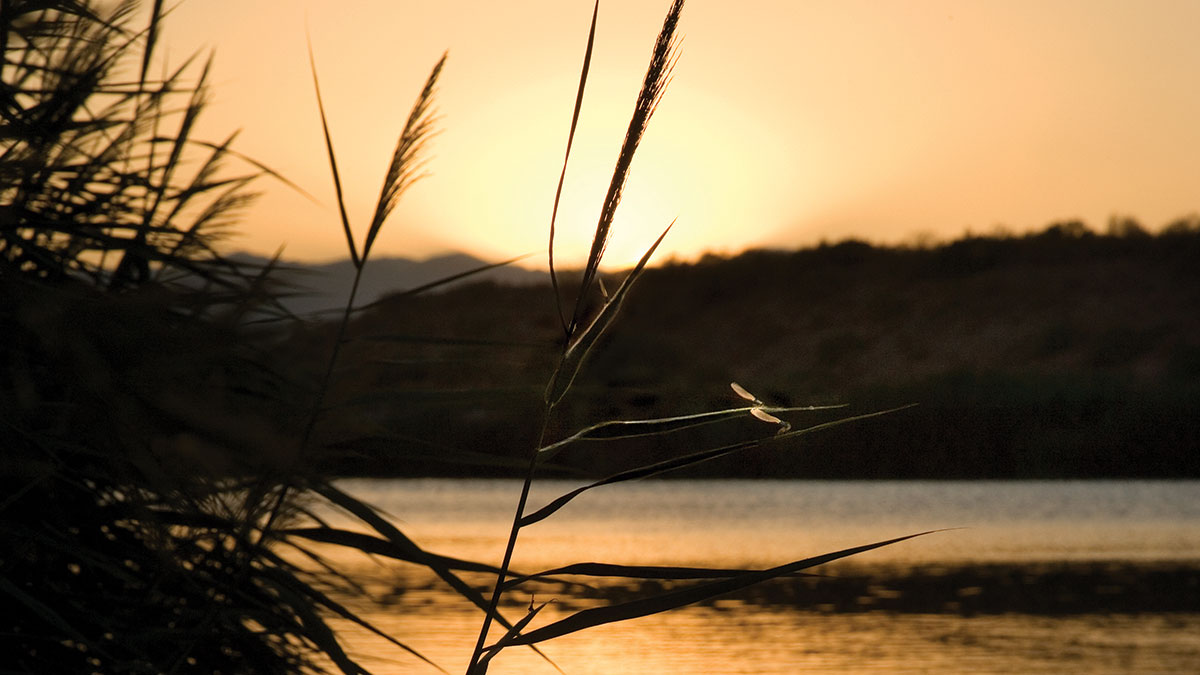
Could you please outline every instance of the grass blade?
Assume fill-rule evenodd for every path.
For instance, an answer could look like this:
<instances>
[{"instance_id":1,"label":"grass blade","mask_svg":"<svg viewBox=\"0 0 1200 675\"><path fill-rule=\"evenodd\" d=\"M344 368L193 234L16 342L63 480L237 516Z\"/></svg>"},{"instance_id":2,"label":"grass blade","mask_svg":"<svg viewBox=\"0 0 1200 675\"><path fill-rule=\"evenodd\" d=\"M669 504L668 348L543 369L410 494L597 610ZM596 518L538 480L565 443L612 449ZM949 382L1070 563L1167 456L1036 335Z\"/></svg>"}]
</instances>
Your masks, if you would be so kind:
<instances>
[{"instance_id":1,"label":"grass blade","mask_svg":"<svg viewBox=\"0 0 1200 675\"><path fill-rule=\"evenodd\" d=\"M320 543L332 544L356 550L364 554L381 556L427 566L438 564L457 571L497 574L500 569L492 565L436 554L420 549L416 552L385 539L366 534L324 525L320 527L296 528L278 531L284 536L293 536ZM522 579L573 586L582 585L555 579L541 573L526 575L519 575Z\"/></svg>"},{"instance_id":2,"label":"grass blade","mask_svg":"<svg viewBox=\"0 0 1200 675\"><path fill-rule=\"evenodd\" d=\"M524 576L518 576L506 582L506 588L514 587L528 581L537 581L562 575L590 576L608 578L623 578L665 580L686 580L728 578L757 571L744 569L702 568L675 566L633 566L591 562L573 564ZM793 576L813 576L796 572Z\"/></svg>"},{"instance_id":3,"label":"grass blade","mask_svg":"<svg viewBox=\"0 0 1200 675\"><path fill-rule=\"evenodd\" d=\"M337 166L335 154L320 91L318 78L312 46L311 38L308 38L308 51L316 98L326 147L332 174L339 213L352 263L357 268L361 268L362 264L357 251L345 206L345 202L340 175Z\"/></svg>"},{"instance_id":4,"label":"grass blade","mask_svg":"<svg viewBox=\"0 0 1200 675\"><path fill-rule=\"evenodd\" d=\"M137 89L139 97L144 89L154 49L157 44L163 9L163 0L154 0L148 25L143 51Z\"/></svg>"},{"instance_id":5,"label":"grass blade","mask_svg":"<svg viewBox=\"0 0 1200 675\"><path fill-rule=\"evenodd\" d=\"M336 545L357 550L365 554L378 555L394 559L430 566L434 564L461 571L496 573L499 569L494 566L427 552L420 548L401 545L389 539L383 539L367 534L325 526L327 527L294 528L279 531L282 535L299 537L317 542Z\"/></svg>"},{"instance_id":6,"label":"grass blade","mask_svg":"<svg viewBox=\"0 0 1200 675\"><path fill-rule=\"evenodd\" d=\"M389 433L385 435L365 436L329 444L327 448L336 455L353 457L359 455L428 461L446 465L463 465L475 468L488 467L514 472L524 469L526 463L520 459L461 448L399 433ZM580 476L584 475L582 471L555 466L559 472Z\"/></svg>"},{"instance_id":7,"label":"grass blade","mask_svg":"<svg viewBox=\"0 0 1200 675\"><path fill-rule=\"evenodd\" d=\"M615 319L628 292L641 274L649 260L674 224L674 220L643 255L633 270L629 273L592 322L570 345L565 352L559 365L554 372L545 393L545 401L551 407L557 404L568 391L584 361L592 348Z\"/></svg>"},{"instance_id":8,"label":"grass blade","mask_svg":"<svg viewBox=\"0 0 1200 675\"><path fill-rule=\"evenodd\" d=\"M532 254L524 254L501 262L485 264L466 271L455 274L409 289L390 294L369 304L356 307L355 310L360 312L401 298L413 296L493 269L513 264L530 256Z\"/></svg>"},{"instance_id":9,"label":"grass blade","mask_svg":"<svg viewBox=\"0 0 1200 675\"><path fill-rule=\"evenodd\" d=\"M521 527L530 525L548 517L584 492L601 486L645 478L691 466L763 444L814 432L855 421L881 416L912 407L908 405L896 408L844 418L772 436L764 439L753 439L733 444L689 454L621 472L571 491L554 500L541 509L522 518Z\"/></svg>"},{"instance_id":10,"label":"grass blade","mask_svg":"<svg viewBox=\"0 0 1200 675\"><path fill-rule=\"evenodd\" d=\"M403 551L414 553L423 551L410 539L377 513L374 509L326 482L313 487L313 491L323 496L332 503L350 512L396 545ZM427 560L427 566L460 595L482 610L489 617L507 629L512 628L512 624L497 610L492 609L479 592L463 581L446 566L435 558ZM531 645L532 650L557 669L557 665L536 647Z\"/></svg>"},{"instance_id":11,"label":"grass blade","mask_svg":"<svg viewBox=\"0 0 1200 675\"><path fill-rule=\"evenodd\" d=\"M485 654L479 661L474 670L480 675L486 674L490 660L505 647L512 645L521 632L530 622L549 602L549 600L536 607L531 607L525 616L510 629L506 633L500 640L485 649Z\"/></svg>"},{"instance_id":12,"label":"grass blade","mask_svg":"<svg viewBox=\"0 0 1200 675\"><path fill-rule=\"evenodd\" d=\"M190 139L192 144L214 150L220 149L225 153L255 167L261 172L277 180L315 204L321 203L314 196L276 170L256 159L226 146L228 144L218 144L213 142L196 139ZM155 139L155 141L163 140L162 136Z\"/></svg>"},{"instance_id":13,"label":"grass blade","mask_svg":"<svg viewBox=\"0 0 1200 675\"><path fill-rule=\"evenodd\" d=\"M280 603L286 606L293 612L303 627L304 633L326 655L330 658L345 675L359 675L364 672L345 652L332 630L315 610L312 603L289 587L290 585L272 575L263 575L258 577L261 584L271 587Z\"/></svg>"},{"instance_id":14,"label":"grass blade","mask_svg":"<svg viewBox=\"0 0 1200 675\"><path fill-rule=\"evenodd\" d=\"M88 643L88 639L74 628L53 609L5 578L0 577L0 592L8 595L23 605L51 625L66 635L84 644Z\"/></svg>"},{"instance_id":15,"label":"grass blade","mask_svg":"<svg viewBox=\"0 0 1200 675\"><path fill-rule=\"evenodd\" d=\"M785 412L816 411L843 408L845 404L822 406L780 407L760 406L733 408L679 416L638 420L611 420L592 425L563 439L539 449L541 459L549 459L568 445L582 441L603 441L627 439L672 433L719 422L753 413L754 409L769 412Z\"/></svg>"},{"instance_id":16,"label":"grass blade","mask_svg":"<svg viewBox=\"0 0 1200 675\"><path fill-rule=\"evenodd\" d=\"M287 563L273 554L268 553L267 557L277 564L267 578L280 586L291 590L291 596L294 600L296 614L302 617L306 626L315 625L317 642L326 653L331 647L337 649L342 656L348 658L341 650L337 637L321 617L308 608L315 606L322 607L385 639L394 645L404 650L443 673L447 672L420 652L382 631L328 596L313 585L302 581L286 571ZM348 661L354 670L346 671L341 661L335 658L335 662L346 672L359 673L367 672L352 661ZM326 644L332 640L332 645Z\"/></svg>"},{"instance_id":17,"label":"grass blade","mask_svg":"<svg viewBox=\"0 0 1200 675\"><path fill-rule=\"evenodd\" d=\"M549 229L548 263L552 287L559 317L565 336L569 338L570 334L565 315L554 262L554 246L556 230L556 219L574 137L582 105L594 42L598 13L599 0L595 1L594 8L577 93L563 164L555 194Z\"/></svg>"},{"instance_id":18,"label":"grass blade","mask_svg":"<svg viewBox=\"0 0 1200 675\"><path fill-rule=\"evenodd\" d=\"M549 343L532 341L498 340L475 338L411 335L387 335L381 334L356 337L351 341L382 342L388 342L467 347L517 347L544 348Z\"/></svg>"},{"instance_id":19,"label":"grass blade","mask_svg":"<svg viewBox=\"0 0 1200 675\"><path fill-rule=\"evenodd\" d=\"M604 624L638 618L701 602L737 590L819 565L935 532L935 530L900 537L808 558L765 570L751 572L724 580L671 591L647 598L602 607L583 610L568 617L512 639L512 644L533 644Z\"/></svg>"}]
</instances>

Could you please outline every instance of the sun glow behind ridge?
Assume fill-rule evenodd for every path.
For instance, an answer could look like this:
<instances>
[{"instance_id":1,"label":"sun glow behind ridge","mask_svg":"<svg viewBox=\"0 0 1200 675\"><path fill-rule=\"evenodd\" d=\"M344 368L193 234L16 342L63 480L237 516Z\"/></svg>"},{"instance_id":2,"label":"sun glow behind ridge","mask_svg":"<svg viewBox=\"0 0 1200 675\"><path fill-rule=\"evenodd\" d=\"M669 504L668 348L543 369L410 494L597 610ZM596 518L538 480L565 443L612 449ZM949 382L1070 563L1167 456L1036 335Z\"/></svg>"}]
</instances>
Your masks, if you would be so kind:
<instances>
[{"instance_id":1,"label":"sun glow behind ridge","mask_svg":"<svg viewBox=\"0 0 1200 675\"><path fill-rule=\"evenodd\" d=\"M683 13L682 58L636 157L610 241L608 267L631 265L674 218L679 221L659 250L656 260L763 246L791 247L851 236L890 243L923 231L942 238L1003 224L1017 232L1076 217L1100 227L1111 213L1131 214L1152 228L1197 209L1190 164L1200 149L1200 95L1191 82L1200 63L1200 46L1186 30L1200 20L1200 3L1163 1L1137 6L1113 0L1039 3L881 0L750 0L739 4L691 2ZM325 3L314 0L207 0L183 3L167 22L165 38L173 64L204 45L216 47L212 104L201 121L202 136L217 140L242 127L237 149L279 170L319 199L320 207L270 181L231 245L267 253L286 243L285 257L312 261L345 256L307 63L304 34L311 33L354 228L365 227L397 134L428 70L446 48L450 53L436 102L440 132L430 145L429 177L407 193L377 243L378 254L416 257L461 250L494 260L534 253L524 264L544 263L548 223L573 104L592 3L539 0L500 6L470 1ZM592 69L560 214L556 257L567 266L583 261L667 1L605 0L601 5Z\"/></svg>"},{"instance_id":2,"label":"sun glow behind ridge","mask_svg":"<svg viewBox=\"0 0 1200 675\"><path fill-rule=\"evenodd\" d=\"M670 89L643 139L617 212L605 264L610 267L632 266L667 225L678 218L679 224L669 235L662 249L684 258L727 245L726 223L768 219L770 186L756 184L746 167L762 163L764 156L751 157L743 129L755 127L729 110L719 126L711 126L714 116L698 117L693 113L701 103L697 93ZM414 199L414 211L458 224L455 235L493 256L505 257L545 249L554 192L562 162L570 113L525 119L509 107L519 107L529 98L548 98L555 94L569 104L571 91L559 83L526 89L474 112L481 118L520 120L501 135L490 140L487 154L474 155L470 141L463 144L443 134L440 162L462 161L467 168L462 184L469 187L456 200L450 192L455 186L430 181ZM626 96L588 96L567 171L557 221L556 260L567 266L579 265L586 258L637 90ZM742 204L753 191L760 191L761 213L747 213Z\"/></svg>"}]
</instances>

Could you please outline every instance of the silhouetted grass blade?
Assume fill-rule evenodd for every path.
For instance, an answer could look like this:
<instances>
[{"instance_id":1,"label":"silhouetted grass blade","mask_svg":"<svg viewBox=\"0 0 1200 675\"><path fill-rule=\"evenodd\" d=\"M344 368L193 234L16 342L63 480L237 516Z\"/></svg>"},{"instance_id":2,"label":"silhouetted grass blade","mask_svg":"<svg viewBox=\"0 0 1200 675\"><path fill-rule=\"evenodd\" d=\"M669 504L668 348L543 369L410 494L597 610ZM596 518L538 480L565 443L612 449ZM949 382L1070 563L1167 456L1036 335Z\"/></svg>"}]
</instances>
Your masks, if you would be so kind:
<instances>
[{"instance_id":1,"label":"silhouetted grass blade","mask_svg":"<svg viewBox=\"0 0 1200 675\"><path fill-rule=\"evenodd\" d=\"M864 414L831 421L761 439L754 439L689 454L624 471L568 492L552 501L541 509L522 518L520 522L522 527L530 525L548 517L581 494L589 490L606 485L649 477L691 466L763 444L802 435L856 421L893 413L913 406L909 405L887 410Z\"/></svg>"},{"instance_id":2,"label":"silhouetted grass blade","mask_svg":"<svg viewBox=\"0 0 1200 675\"><path fill-rule=\"evenodd\" d=\"M319 200L310 193L278 171L256 159L227 146L229 142L218 144L200 139L191 139L191 144L215 150L219 148L222 152L253 166L261 172L282 183L315 204L320 204ZM155 142L170 140L165 137L156 137Z\"/></svg>"},{"instance_id":3,"label":"silhouetted grass blade","mask_svg":"<svg viewBox=\"0 0 1200 675\"><path fill-rule=\"evenodd\" d=\"M357 268L361 268L362 262L359 257L353 234L346 210L345 202L340 174L338 170L334 149L320 91L319 82L310 38L308 42L308 51L318 109L321 121L325 144L335 189L336 200L343 229L352 263Z\"/></svg>"},{"instance_id":4,"label":"silhouetted grass blade","mask_svg":"<svg viewBox=\"0 0 1200 675\"><path fill-rule=\"evenodd\" d=\"M337 666L346 675L359 675L366 672L353 661L344 651L333 632L322 618L314 609L309 599L297 594L292 587L269 575L263 575L258 581L268 587L279 600L293 611L309 637Z\"/></svg>"},{"instance_id":5,"label":"silhouetted grass blade","mask_svg":"<svg viewBox=\"0 0 1200 675\"><path fill-rule=\"evenodd\" d=\"M686 580L728 578L755 572L759 570L716 568L706 568L671 566L635 566L592 562L571 564L561 567L542 571L532 575L519 575L506 582L506 590L529 581L540 581L544 579L563 575L578 576L590 576L606 578L626 578L656 580ZM802 574L794 572L792 576Z\"/></svg>"},{"instance_id":6,"label":"silhouetted grass blade","mask_svg":"<svg viewBox=\"0 0 1200 675\"><path fill-rule=\"evenodd\" d=\"M599 339L615 319L630 289L644 270L646 265L671 228L673 221L642 256L633 270L629 272L619 287L608 300L597 315L584 331L574 338L564 354L558 367L554 372L545 394L545 400L549 406L553 406L560 402L569 389L588 354Z\"/></svg>"},{"instance_id":7,"label":"silhouetted grass blade","mask_svg":"<svg viewBox=\"0 0 1200 675\"><path fill-rule=\"evenodd\" d=\"M530 256L532 254L525 254L500 262L487 264L462 272L438 279L416 287L392 293L372 303L355 308L355 311L362 311L403 298L414 296L487 271L513 264Z\"/></svg>"},{"instance_id":8,"label":"silhouetted grass blade","mask_svg":"<svg viewBox=\"0 0 1200 675\"><path fill-rule=\"evenodd\" d=\"M280 531L283 535L300 537L316 542L332 544L374 555L378 555L425 566L440 565L450 569L461 571L497 573L499 569L494 566L437 554L430 553L419 548L412 548L398 544L390 539L383 539L366 534L326 526L326 527L292 528Z\"/></svg>"},{"instance_id":9,"label":"silhouetted grass blade","mask_svg":"<svg viewBox=\"0 0 1200 675\"><path fill-rule=\"evenodd\" d=\"M410 459L473 467L490 467L515 471L524 470L525 462L517 458L460 448L433 442L417 437L398 434L389 434L358 437L325 446L330 452L348 456L361 455L378 458L385 457L397 460ZM560 470L579 475L583 472L564 468ZM445 399L438 398L438 404L445 404Z\"/></svg>"},{"instance_id":10,"label":"silhouetted grass blade","mask_svg":"<svg viewBox=\"0 0 1200 675\"><path fill-rule=\"evenodd\" d=\"M557 312L566 338L571 338L564 311L554 260L554 247L556 232L556 219L574 137L582 105L594 42L598 14L599 0L595 1L587 42L565 153L564 160L555 194L549 229L548 264L552 287L555 298Z\"/></svg>"},{"instance_id":11,"label":"silhouetted grass blade","mask_svg":"<svg viewBox=\"0 0 1200 675\"><path fill-rule=\"evenodd\" d=\"M824 406L778 407L767 406L743 407L678 416L640 420L611 420L592 425L563 439L542 447L539 451L541 459L549 459L570 444L582 441L609 441L667 434L725 421L741 417L758 409L770 412L792 412L825 410L843 408L844 404Z\"/></svg>"},{"instance_id":12,"label":"silhouetted grass blade","mask_svg":"<svg viewBox=\"0 0 1200 675\"><path fill-rule=\"evenodd\" d=\"M0 591L27 608L51 625L61 631L63 635L78 641L83 644L88 643L88 639L71 625L51 607L42 602L5 578L0 576Z\"/></svg>"},{"instance_id":13,"label":"silhouetted grass blade","mask_svg":"<svg viewBox=\"0 0 1200 675\"><path fill-rule=\"evenodd\" d=\"M475 672L480 675L484 675L487 671L491 660L502 649L513 644L514 639L520 635L520 631L524 629L532 620L549 602L545 602L535 607L531 607L525 616L506 632L504 636L493 645L486 648L486 652L475 667ZM559 673L564 672L559 669Z\"/></svg>"},{"instance_id":14,"label":"silhouetted grass blade","mask_svg":"<svg viewBox=\"0 0 1200 675\"><path fill-rule=\"evenodd\" d=\"M389 334L378 334L353 338L355 340L373 342L389 342L451 346L476 347L526 347L543 348L548 346L548 342L495 340L491 339L444 336Z\"/></svg>"},{"instance_id":15,"label":"silhouetted grass blade","mask_svg":"<svg viewBox=\"0 0 1200 675\"><path fill-rule=\"evenodd\" d=\"M340 644L326 623L321 617L310 610L306 616L304 610L312 606L322 607L384 639L444 673L448 672L416 650L376 627L331 598L313 585L297 579L294 575L276 573L271 575L281 585L291 590L294 603L303 607L294 609L298 615L303 617L307 626L310 621L317 621L319 636L331 644L321 643L321 649L328 653L331 648L340 650ZM278 557L268 553L268 557L276 563L275 571L287 569L287 563ZM353 669L347 672L366 672L351 660L349 662Z\"/></svg>"},{"instance_id":16,"label":"silhouetted grass blade","mask_svg":"<svg viewBox=\"0 0 1200 675\"><path fill-rule=\"evenodd\" d=\"M140 96L145 87L153 52L157 43L163 10L163 0L154 0L146 34L138 80L138 95Z\"/></svg>"},{"instance_id":17,"label":"silhouetted grass blade","mask_svg":"<svg viewBox=\"0 0 1200 675\"><path fill-rule=\"evenodd\" d=\"M327 483L323 483L313 487L314 491L329 499L329 501L356 516L404 551L414 555L420 555L424 551L393 525L376 513L374 509ZM434 558L429 558L426 564L456 592L484 611L485 615L490 617L507 629L513 626L498 610L488 604L480 594L454 574L451 569ZM531 646L532 650L549 663L554 663L535 646Z\"/></svg>"},{"instance_id":18,"label":"silhouetted grass blade","mask_svg":"<svg viewBox=\"0 0 1200 675\"><path fill-rule=\"evenodd\" d=\"M533 644L604 624L638 618L701 602L756 584L819 565L928 534L934 531L927 531L808 558L765 570L747 573L729 579L667 592L647 598L602 607L583 610L565 618L512 639L512 644Z\"/></svg>"}]
</instances>

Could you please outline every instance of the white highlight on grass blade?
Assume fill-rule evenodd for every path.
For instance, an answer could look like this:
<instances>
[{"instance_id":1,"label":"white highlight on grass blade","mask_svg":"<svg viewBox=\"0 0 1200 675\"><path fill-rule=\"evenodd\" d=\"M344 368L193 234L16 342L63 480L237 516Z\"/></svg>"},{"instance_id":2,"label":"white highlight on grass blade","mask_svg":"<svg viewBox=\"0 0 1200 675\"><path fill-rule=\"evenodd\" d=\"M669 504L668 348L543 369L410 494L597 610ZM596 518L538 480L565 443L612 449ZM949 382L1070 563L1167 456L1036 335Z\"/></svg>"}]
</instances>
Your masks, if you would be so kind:
<instances>
[{"instance_id":1,"label":"white highlight on grass blade","mask_svg":"<svg viewBox=\"0 0 1200 675\"><path fill-rule=\"evenodd\" d=\"M736 382L731 382L730 385L731 389L740 397L746 400L759 404L762 404L756 397Z\"/></svg>"}]
</instances>

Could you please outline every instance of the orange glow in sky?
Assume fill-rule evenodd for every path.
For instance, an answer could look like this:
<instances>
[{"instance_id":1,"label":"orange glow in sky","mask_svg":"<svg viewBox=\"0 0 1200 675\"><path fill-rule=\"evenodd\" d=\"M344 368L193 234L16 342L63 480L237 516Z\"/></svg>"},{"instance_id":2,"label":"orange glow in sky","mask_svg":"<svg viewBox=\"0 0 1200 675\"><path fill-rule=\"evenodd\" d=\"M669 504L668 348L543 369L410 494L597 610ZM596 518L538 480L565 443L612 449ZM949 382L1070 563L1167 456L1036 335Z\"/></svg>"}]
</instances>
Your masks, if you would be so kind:
<instances>
[{"instance_id":1,"label":"orange glow in sky","mask_svg":"<svg viewBox=\"0 0 1200 675\"><path fill-rule=\"evenodd\" d=\"M881 242L903 241L919 234L949 237L1002 225L1018 231L1073 217L1100 227L1111 214L1130 214L1152 228L1200 208L1195 158L1200 156L1200 43L1192 34L1200 22L1200 4L1191 0L1018 0L963 2L951 0L692 0L682 14L682 59L636 159L609 249L609 264L629 264L678 215L658 257L692 258L705 251L734 252L750 246L790 247L853 236ZM431 143L430 175L406 194L377 244L377 254L423 256L457 249L495 260L535 251L544 262L546 232L592 9L591 1L535 0L497 4L463 0L190 0L167 19L165 39L173 63L202 47L216 48L212 101L202 130L212 139L241 128L238 149L281 171L318 198L319 206L270 180L231 246L266 253L286 244L286 258L316 260L345 256L308 66L304 32L310 32L353 225L365 228L397 135L430 67L449 49L437 100L440 133ZM559 259L576 264L583 258L667 1L602 1L592 70L560 215Z\"/></svg>"}]
</instances>

